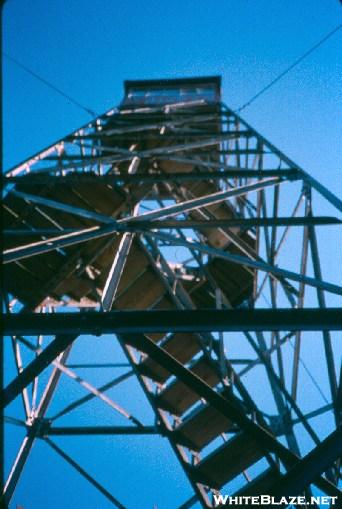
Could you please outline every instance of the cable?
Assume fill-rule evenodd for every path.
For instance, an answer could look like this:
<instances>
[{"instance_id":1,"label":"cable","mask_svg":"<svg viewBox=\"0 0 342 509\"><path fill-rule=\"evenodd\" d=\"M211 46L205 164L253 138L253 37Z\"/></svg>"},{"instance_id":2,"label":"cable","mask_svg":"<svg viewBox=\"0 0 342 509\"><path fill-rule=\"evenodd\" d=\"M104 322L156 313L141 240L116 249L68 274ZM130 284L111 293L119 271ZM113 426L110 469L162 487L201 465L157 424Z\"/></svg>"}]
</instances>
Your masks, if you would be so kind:
<instances>
[{"instance_id":1,"label":"cable","mask_svg":"<svg viewBox=\"0 0 342 509\"><path fill-rule=\"evenodd\" d=\"M331 31L313 46L300 57L292 64L274 79L267 85L263 88L248 101L235 111L235 113L239 113L244 109L249 106L258 98L268 90L276 83L301 62L308 56L321 46L323 44L342 27L342 24L340 24Z\"/></svg>"},{"instance_id":2,"label":"cable","mask_svg":"<svg viewBox=\"0 0 342 509\"><path fill-rule=\"evenodd\" d=\"M299 360L307 374L322 397L325 402L325 403L329 404L329 400L328 400L315 379L312 375L310 371L307 367L301 357L299 357ZM295 347L290 339L289 343L294 351Z\"/></svg>"},{"instance_id":3,"label":"cable","mask_svg":"<svg viewBox=\"0 0 342 509\"><path fill-rule=\"evenodd\" d=\"M70 96L61 90L50 82L43 78L23 64L16 59L5 52L2 52L3 56L4 56L8 59L14 63L19 67L40 81L60 95L75 105L83 110L93 118L97 116L96 112L86 107Z\"/></svg>"}]
</instances>

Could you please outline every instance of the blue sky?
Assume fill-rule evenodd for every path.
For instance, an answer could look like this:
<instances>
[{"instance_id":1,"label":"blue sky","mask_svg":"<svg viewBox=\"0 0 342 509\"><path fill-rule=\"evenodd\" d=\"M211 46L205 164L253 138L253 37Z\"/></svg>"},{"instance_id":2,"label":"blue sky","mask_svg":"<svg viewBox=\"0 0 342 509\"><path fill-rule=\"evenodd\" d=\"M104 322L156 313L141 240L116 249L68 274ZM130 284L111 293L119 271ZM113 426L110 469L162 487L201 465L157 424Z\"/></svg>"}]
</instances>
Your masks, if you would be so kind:
<instances>
[{"instance_id":1,"label":"blue sky","mask_svg":"<svg viewBox=\"0 0 342 509\"><path fill-rule=\"evenodd\" d=\"M234 109L239 107L325 34L341 22L341 6L337 0L290 0L286 2L279 0L218 0L213 3L206 0L147 1L70 1L8 0L4 10L4 50L93 110L102 112L118 102L122 95L123 79L131 79L221 74L223 79L223 93L226 104ZM295 161L327 184L335 183L342 192L342 181L338 170L341 160L338 142L341 134L338 120L341 109L339 79L341 72L340 54L342 35L342 30L326 43L244 112L243 116ZM87 121L89 116L4 59L5 167L10 166Z\"/></svg>"},{"instance_id":2,"label":"blue sky","mask_svg":"<svg viewBox=\"0 0 342 509\"><path fill-rule=\"evenodd\" d=\"M223 80L223 100L234 110L243 104L341 21L341 8L339 0L215 0L137 1L71 0L67 2L54 0L8 0L4 9L4 51L89 108L100 113L116 105L122 99L124 79L172 78L176 77L219 74ZM337 194L342 196L341 151L341 96L340 92L342 35L340 31L240 115L296 162ZM173 509L192 494L165 439L148 437L127 439L102 437L98 452L90 457L82 438L57 441L87 469L98 476L106 487L131 508L136 509L135 501L140 499L139 509L152 509L154 501L163 500L158 509ZM7 169L88 121L91 117L4 58L4 156ZM82 503L83 509L112 507L41 442L37 442L13 501L13 509L20 503L27 509L44 507L72 509ZM136 385L130 381L124 390L131 395L131 410L140 413L146 424L152 424L152 416L143 401ZM87 419L102 417L100 421L107 424L112 417L95 402L86 415ZM13 457L21 432L17 427L10 434L9 463ZM83 394L69 380L64 380L66 394L76 397ZM118 348L109 343L113 362L120 360ZM94 378L94 384L107 380L109 375L105 373ZM8 413L15 416L18 406L15 402ZM106 456L109 446L114 446L114 456ZM76 417L80 423L86 417L80 412ZM77 354L86 356L88 346ZM120 401L120 393L113 391L113 395ZM322 430L327 422L320 418ZM335 267L331 268L330 281ZM88 443L92 448L93 438Z\"/></svg>"}]
</instances>

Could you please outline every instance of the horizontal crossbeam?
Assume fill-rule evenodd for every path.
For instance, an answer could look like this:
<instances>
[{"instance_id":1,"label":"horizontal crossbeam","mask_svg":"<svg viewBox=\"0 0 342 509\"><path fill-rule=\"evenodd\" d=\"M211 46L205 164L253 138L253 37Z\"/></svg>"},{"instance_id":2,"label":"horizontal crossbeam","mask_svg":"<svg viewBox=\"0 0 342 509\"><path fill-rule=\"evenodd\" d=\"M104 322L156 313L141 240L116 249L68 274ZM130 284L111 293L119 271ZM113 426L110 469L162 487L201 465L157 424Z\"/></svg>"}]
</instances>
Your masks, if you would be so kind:
<instances>
[{"instance_id":1,"label":"horizontal crossbeam","mask_svg":"<svg viewBox=\"0 0 342 509\"><path fill-rule=\"evenodd\" d=\"M129 426L60 426L45 426L43 425L40 432L44 435L148 435L160 433L155 426L141 426L137 427Z\"/></svg>"},{"instance_id":2,"label":"horizontal crossbeam","mask_svg":"<svg viewBox=\"0 0 342 509\"><path fill-rule=\"evenodd\" d=\"M38 186L44 186L48 182L49 186L65 184L90 183L102 184L133 183L149 183L175 181L188 181L217 180L236 177L243 178L278 177L287 178L291 180L299 177L299 171L295 169L271 169L265 170L241 169L229 169L221 171L183 172L175 173L176 172L151 173L143 172L135 174L113 174L99 175L88 172L83 174L77 173L71 173L65 176L56 176L49 174L32 173L19 176L6 176L2 178L3 185L14 183L31 187ZM193 164L201 165L201 161L194 161Z\"/></svg>"},{"instance_id":3,"label":"horizontal crossbeam","mask_svg":"<svg viewBox=\"0 0 342 509\"><path fill-rule=\"evenodd\" d=\"M331 216L316 216L314 217L288 217L248 218L226 219L188 220L165 220L137 221L134 223L118 224L114 231L123 232L127 231L131 232L148 230L171 229L169 228L183 229L196 228L237 227L244 229L255 227L275 226L279 227L286 226L293 226L297 227L310 225L314 225L318 226L323 225L342 224L342 220ZM62 231L55 228L44 228L32 230L16 228L18 229L7 229L3 230L4 236L33 236L58 235ZM84 230L73 228L66 228L62 230L64 234L70 233L77 234L82 234Z\"/></svg>"},{"instance_id":4,"label":"horizontal crossbeam","mask_svg":"<svg viewBox=\"0 0 342 509\"><path fill-rule=\"evenodd\" d=\"M3 315L4 334L8 335L63 334L71 334L75 335L86 334L99 335L108 333L169 332L252 331L342 330L342 314L340 308L331 308L321 309L317 308L295 309L277 308L279 309L234 309L224 310L210 309L188 310L115 311L107 312L69 313L41 314L42 313L10 314Z\"/></svg>"},{"instance_id":5,"label":"horizontal crossbeam","mask_svg":"<svg viewBox=\"0 0 342 509\"><path fill-rule=\"evenodd\" d=\"M133 224L139 221L147 221L176 216L181 213L188 212L198 208L223 202L227 199L244 195L257 190L276 185L280 185L283 181L277 178L271 178L235 188L217 192L151 211L137 216L135 215L115 221L113 218L77 207L34 195L13 191L14 195L19 196L30 201L42 204L60 210L83 217L95 219L104 223L110 223L105 228L106 234L110 231L117 231L117 224ZM49 243L49 250L54 248L72 244L78 242L93 239L103 234L95 226L86 230L79 235L74 233L60 236L57 238L45 240L28 245L20 246L6 250L3 254L4 263L16 261L21 258L27 257L47 251L44 245Z\"/></svg>"},{"instance_id":6,"label":"horizontal crossbeam","mask_svg":"<svg viewBox=\"0 0 342 509\"><path fill-rule=\"evenodd\" d=\"M56 338L3 390L1 394L3 405L7 406L28 385L63 351L81 334L91 334L96 336L107 333L128 334L136 333L171 332L245 331L286 330L342 330L342 314L340 308L331 308L319 309L308 308L304 309L209 310L141 311L124 311L77 313L67 313L45 314L38 313L16 314L3 314L3 331L5 335L14 335L57 334Z\"/></svg>"},{"instance_id":7,"label":"horizontal crossbeam","mask_svg":"<svg viewBox=\"0 0 342 509\"><path fill-rule=\"evenodd\" d=\"M226 251L208 246L192 240L185 240L182 238L167 234L155 232L146 232L144 236L151 236L168 244L182 246L187 248L190 250L194 250L236 263L244 265L251 268L260 270L285 278L296 281L302 282L308 285L340 295L342 295L342 287L322 280L293 272L265 262L259 259L253 259Z\"/></svg>"}]
</instances>

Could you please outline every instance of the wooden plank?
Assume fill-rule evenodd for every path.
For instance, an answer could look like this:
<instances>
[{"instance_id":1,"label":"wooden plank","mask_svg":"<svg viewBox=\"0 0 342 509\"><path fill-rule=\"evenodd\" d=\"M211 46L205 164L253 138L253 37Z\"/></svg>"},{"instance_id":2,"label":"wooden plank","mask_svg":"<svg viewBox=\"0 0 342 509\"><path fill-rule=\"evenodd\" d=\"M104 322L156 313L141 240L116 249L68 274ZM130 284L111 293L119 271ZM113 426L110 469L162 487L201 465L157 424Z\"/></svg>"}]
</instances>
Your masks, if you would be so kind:
<instances>
[{"instance_id":1,"label":"wooden plank","mask_svg":"<svg viewBox=\"0 0 342 509\"><path fill-rule=\"evenodd\" d=\"M225 260L215 259L208 264L209 271L215 280L217 284L225 294L233 306L239 305L242 302L250 295L253 290L253 275L243 267Z\"/></svg>"},{"instance_id":2,"label":"wooden plank","mask_svg":"<svg viewBox=\"0 0 342 509\"><path fill-rule=\"evenodd\" d=\"M10 293L15 297L25 304L29 304L35 301L35 296L37 291L41 284L33 275L20 267L16 264L10 264L6 265L6 269L3 273L3 284L6 291Z\"/></svg>"},{"instance_id":3,"label":"wooden plank","mask_svg":"<svg viewBox=\"0 0 342 509\"><path fill-rule=\"evenodd\" d=\"M44 283L47 279L51 278L57 269L59 265L51 266L44 258L50 258L43 255L27 258L21 261L21 265L27 269L28 271L32 273L37 280Z\"/></svg>"},{"instance_id":4,"label":"wooden plank","mask_svg":"<svg viewBox=\"0 0 342 509\"><path fill-rule=\"evenodd\" d=\"M193 450L198 451L202 450L205 446L218 437L221 433L226 432L232 427L233 423L214 408L209 405L203 405L195 411L180 425L176 429L173 433L173 436L176 442L186 446Z\"/></svg>"},{"instance_id":5,"label":"wooden plank","mask_svg":"<svg viewBox=\"0 0 342 509\"><path fill-rule=\"evenodd\" d=\"M176 415L180 415L182 414L200 399L199 395L184 384L178 380L177 380L171 384L156 397L156 403L161 407ZM212 387L216 386L219 381L219 376L207 358L202 357L189 369Z\"/></svg>"},{"instance_id":6,"label":"wooden plank","mask_svg":"<svg viewBox=\"0 0 342 509\"><path fill-rule=\"evenodd\" d=\"M154 306L153 307L154 310L166 310L175 309L176 307L174 302L173 302L168 294L165 294L161 300Z\"/></svg>"},{"instance_id":7,"label":"wooden plank","mask_svg":"<svg viewBox=\"0 0 342 509\"><path fill-rule=\"evenodd\" d=\"M146 270L149 264L149 260L143 251L136 242L133 242L122 274L118 289L118 293L122 292L127 286L141 274Z\"/></svg>"},{"instance_id":8,"label":"wooden plank","mask_svg":"<svg viewBox=\"0 0 342 509\"><path fill-rule=\"evenodd\" d=\"M112 239L108 238L104 238L96 239L86 243L82 244L82 256L88 259L94 258L91 264L102 274L102 278L106 278L110 267L112 263L122 235L118 235L114 234Z\"/></svg>"},{"instance_id":9,"label":"wooden plank","mask_svg":"<svg viewBox=\"0 0 342 509\"><path fill-rule=\"evenodd\" d=\"M164 160L159 160L158 164L160 168L164 171L168 173L179 173L192 172L194 167L193 163L182 163L174 161Z\"/></svg>"},{"instance_id":10,"label":"wooden plank","mask_svg":"<svg viewBox=\"0 0 342 509\"><path fill-rule=\"evenodd\" d=\"M76 300L79 300L83 297L87 296L93 289L93 285L91 281L83 277L73 274L68 277L62 280L55 288L52 294L60 298L65 295L69 296Z\"/></svg>"},{"instance_id":11,"label":"wooden plank","mask_svg":"<svg viewBox=\"0 0 342 509\"><path fill-rule=\"evenodd\" d=\"M192 468L192 473L195 480L214 488L218 489L241 473L247 468L262 458L264 454L256 440L246 433L240 433L224 444L200 462L199 464Z\"/></svg>"},{"instance_id":12,"label":"wooden plank","mask_svg":"<svg viewBox=\"0 0 342 509\"><path fill-rule=\"evenodd\" d=\"M119 284L118 293L119 294L141 274L147 268L149 261L144 252L142 251L137 243L133 241ZM95 268L101 272L96 281L99 287L103 287L107 278L108 273L112 264L121 239L121 235L117 235L111 244L99 254L93 264Z\"/></svg>"},{"instance_id":13,"label":"wooden plank","mask_svg":"<svg viewBox=\"0 0 342 509\"><path fill-rule=\"evenodd\" d=\"M92 226L98 224L96 220L87 218L57 209L41 206L39 207L46 210L49 216L55 220L65 228L82 228ZM44 197L57 201L59 201L63 204L71 205L82 208L82 209L91 211L91 208L73 192L69 186L65 185L55 186Z\"/></svg>"},{"instance_id":14,"label":"wooden plank","mask_svg":"<svg viewBox=\"0 0 342 509\"><path fill-rule=\"evenodd\" d=\"M248 483L236 493L235 492L234 496L251 496L265 494L269 493L271 487L274 483L280 479L281 475L277 469L273 468L269 468L262 473L249 483Z\"/></svg>"},{"instance_id":15,"label":"wooden plank","mask_svg":"<svg viewBox=\"0 0 342 509\"><path fill-rule=\"evenodd\" d=\"M94 176L94 183L79 183L73 187L74 192L80 195L82 198L88 205L90 209L102 214L111 215L115 214L115 212L127 199L117 190L113 186L105 184L100 184Z\"/></svg>"},{"instance_id":16,"label":"wooden plank","mask_svg":"<svg viewBox=\"0 0 342 509\"><path fill-rule=\"evenodd\" d=\"M114 302L113 308L120 309L146 309L152 306L165 292L165 288L155 273L151 269L147 269L143 274L138 277L124 292L119 295Z\"/></svg>"},{"instance_id":17,"label":"wooden plank","mask_svg":"<svg viewBox=\"0 0 342 509\"><path fill-rule=\"evenodd\" d=\"M198 339L194 334L179 333L171 336L161 345L165 350L179 361L186 364L194 355L200 351L201 347ZM147 376L160 383L164 383L172 374L150 358L148 358L138 365L139 370L143 375Z\"/></svg>"}]
</instances>

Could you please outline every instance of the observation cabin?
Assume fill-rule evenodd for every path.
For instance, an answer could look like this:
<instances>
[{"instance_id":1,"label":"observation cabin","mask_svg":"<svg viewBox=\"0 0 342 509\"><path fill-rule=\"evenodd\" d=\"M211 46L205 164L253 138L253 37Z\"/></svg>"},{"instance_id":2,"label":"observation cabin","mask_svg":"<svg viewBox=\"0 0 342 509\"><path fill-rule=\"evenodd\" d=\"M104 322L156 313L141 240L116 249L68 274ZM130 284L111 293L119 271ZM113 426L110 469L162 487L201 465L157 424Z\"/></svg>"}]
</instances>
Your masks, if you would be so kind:
<instances>
[{"instance_id":1,"label":"observation cabin","mask_svg":"<svg viewBox=\"0 0 342 509\"><path fill-rule=\"evenodd\" d=\"M124 81L125 98L120 105L125 107L130 106L154 106L168 104L186 103L195 101L199 103L217 103L221 101L221 76L206 77L179 79L149 80L142 80Z\"/></svg>"}]
</instances>

